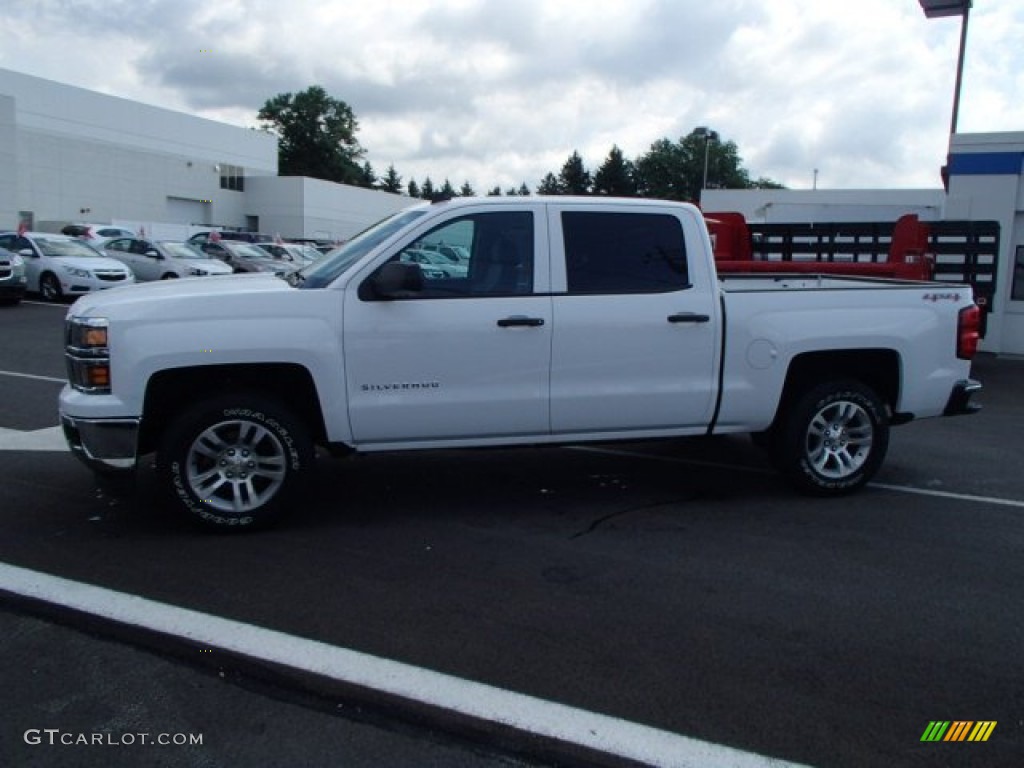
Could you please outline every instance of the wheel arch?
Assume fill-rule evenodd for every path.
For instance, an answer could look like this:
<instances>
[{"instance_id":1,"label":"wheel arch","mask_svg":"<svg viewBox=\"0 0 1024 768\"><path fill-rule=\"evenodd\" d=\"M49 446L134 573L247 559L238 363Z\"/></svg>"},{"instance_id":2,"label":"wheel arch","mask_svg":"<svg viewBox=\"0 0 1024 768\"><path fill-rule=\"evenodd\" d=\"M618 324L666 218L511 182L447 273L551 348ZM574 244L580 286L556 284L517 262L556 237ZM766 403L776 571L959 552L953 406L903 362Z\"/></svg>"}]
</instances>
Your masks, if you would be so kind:
<instances>
[{"instance_id":1,"label":"wheel arch","mask_svg":"<svg viewBox=\"0 0 1024 768\"><path fill-rule=\"evenodd\" d=\"M324 420L316 387L311 373L302 365L291 363L258 363L203 366L171 369L158 372L151 377L146 388L139 440L139 454L145 454L155 450L165 429L178 412L206 397L234 392L256 393L277 399L303 421L315 443L325 440Z\"/></svg>"},{"instance_id":2,"label":"wheel arch","mask_svg":"<svg viewBox=\"0 0 1024 768\"><path fill-rule=\"evenodd\" d=\"M788 369L776 416L776 422L784 411L812 387L825 382L846 379L859 381L876 392L891 414L896 413L896 405L899 401L901 381L901 360L897 351L890 349L870 348L865 349L835 350L803 353L793 358Z\"/></svg>"}]
</instances>

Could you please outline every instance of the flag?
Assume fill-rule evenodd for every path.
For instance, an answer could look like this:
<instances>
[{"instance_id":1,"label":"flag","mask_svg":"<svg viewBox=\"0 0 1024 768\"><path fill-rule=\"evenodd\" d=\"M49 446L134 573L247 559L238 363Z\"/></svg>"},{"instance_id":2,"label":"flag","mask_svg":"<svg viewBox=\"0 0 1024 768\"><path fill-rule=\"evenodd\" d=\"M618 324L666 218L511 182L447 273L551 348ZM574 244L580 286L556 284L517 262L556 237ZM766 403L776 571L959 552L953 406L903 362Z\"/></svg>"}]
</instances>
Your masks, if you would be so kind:
<instances>
[{"instance_id":1,"label":"flag","mask_svg":"<svg viewBox=\"0 0 1024 768\"><path fill-rule=\"evenodd\" d=\"M24 236L28 229L28 225L26 219L20 219L18 224L17 233L19 237Z\"/></svg>"}]
</instances>

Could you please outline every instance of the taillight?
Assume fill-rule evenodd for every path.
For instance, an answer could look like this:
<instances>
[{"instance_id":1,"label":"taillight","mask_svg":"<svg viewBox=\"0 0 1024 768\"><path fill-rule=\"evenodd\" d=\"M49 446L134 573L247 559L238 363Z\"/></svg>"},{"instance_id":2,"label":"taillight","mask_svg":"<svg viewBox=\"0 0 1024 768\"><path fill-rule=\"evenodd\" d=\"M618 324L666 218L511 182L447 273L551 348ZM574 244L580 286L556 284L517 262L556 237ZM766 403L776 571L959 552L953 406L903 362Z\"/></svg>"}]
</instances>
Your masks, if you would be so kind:
<instances>
[{"instance_id":1,"label":"taillight","mask_svg":"<svg viewBox=\"0 0 1024 768\"><path fill-rule=\"evenodd\" d=\"M980 338L980 331L981 311L977 305L973 304L960 310L958 316L957 343L957 358L971 361L976 354Z\"/></svg>"}]
</instances>

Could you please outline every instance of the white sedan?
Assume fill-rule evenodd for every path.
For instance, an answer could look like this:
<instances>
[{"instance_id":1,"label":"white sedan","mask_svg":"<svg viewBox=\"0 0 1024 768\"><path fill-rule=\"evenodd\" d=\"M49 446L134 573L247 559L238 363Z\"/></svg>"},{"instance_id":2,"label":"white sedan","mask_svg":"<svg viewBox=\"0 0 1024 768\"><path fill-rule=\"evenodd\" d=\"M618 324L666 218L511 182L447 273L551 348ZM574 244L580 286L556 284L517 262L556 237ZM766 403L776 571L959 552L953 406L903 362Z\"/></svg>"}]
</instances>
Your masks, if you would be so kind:
<instances>
[{"instance_id":1,"label":"white sedan","mask_svg":"<svg viewBox=\"0 0 1024 768\"><path fill-rule=\"evenodd\" d=\"M16 253L24 258L28 291L37 292L50 301L58 301L66 297L73 297L112 287L135 283L135 278L130 269L120 262L102 255L83 241L69 236L37 232L7 232L0 235L0 246Z\"/></svg>"},{"instance_id":2,"label":"white sedan","mask_svg":"<svg viewBox=\"0 0 1024 768\"><path fill-rule=\"evenodd\" d=\"M133 272L137 280L144 281L183 277L192 277L233 274L232 268L218 259L212 257L193 245L179 241L156 240L152 241L134 237L123 237L109 240L103 246L106 254L126 264Z\"/></svg>"}]
</instances>

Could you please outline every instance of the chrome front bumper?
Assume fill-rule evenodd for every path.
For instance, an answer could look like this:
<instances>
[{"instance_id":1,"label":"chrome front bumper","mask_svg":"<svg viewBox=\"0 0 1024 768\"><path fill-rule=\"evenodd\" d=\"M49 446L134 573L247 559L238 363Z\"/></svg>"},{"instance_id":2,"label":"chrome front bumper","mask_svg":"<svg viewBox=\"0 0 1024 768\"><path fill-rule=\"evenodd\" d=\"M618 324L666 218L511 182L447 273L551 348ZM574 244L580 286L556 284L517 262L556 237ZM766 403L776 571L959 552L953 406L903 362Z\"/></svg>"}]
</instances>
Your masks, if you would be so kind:
<instances>
[{"instance_id":1,"label":"chrome front bumper","mask_svg":"<svg viewBox=\"0 0 1024 768\"><path fill-rule=\"evenodd\" d=\"M108 473L134 470L137 462L137 443L140 419L104 419L100 420L78 419L61 413L61 420L64 434L70 449L82 462L95 471L103 473Z\"/></svg>"}]
</instances>

